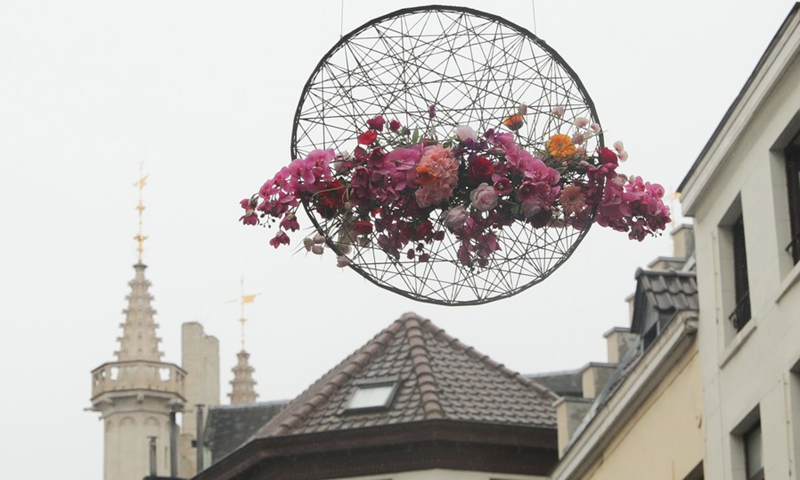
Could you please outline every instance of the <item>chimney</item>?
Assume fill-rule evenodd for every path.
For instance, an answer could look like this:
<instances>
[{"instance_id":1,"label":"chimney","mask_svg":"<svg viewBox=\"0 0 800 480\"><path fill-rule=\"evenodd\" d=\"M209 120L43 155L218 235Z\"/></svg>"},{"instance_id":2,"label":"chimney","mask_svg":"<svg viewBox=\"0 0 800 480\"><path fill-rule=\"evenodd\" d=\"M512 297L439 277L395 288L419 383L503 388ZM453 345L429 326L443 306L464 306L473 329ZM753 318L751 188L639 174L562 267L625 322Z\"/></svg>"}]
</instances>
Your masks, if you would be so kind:
<instances>
[{"instance_id":1,"label":"chimney","mask_svg":"<svg viewBox=\"0 0 800 480\"><path fill-rule=\"evenodd\" d=\"M593 400L584 398L572 397L562 397L553 404L556 410L557 422L558 443L559 459L563 456L564 450L573 434L581 423L591 407Z\"/></svg>"},{"instance_id":2,"label":"chimney","mask_svg":"<svg viewBox=\"0 0 800 480\"><path fill-rule=\"evenodd\" d=\"M673 256L679 258L687 258L693 254L695 250L693 225L689 224L681 224L674 229L671 234L673 245Z\"/></svg>"},{"instance_id":3,"label":"chimney","mask_svg":"<svg viewBox=\"0 0 800 480\"><path fill-rule=\"evenodd\" d=\"M603 334L607 342L607 362L610 364L618 364L624 358L627 353L635 344L639 336L630 332L630 328L615 327Z\"/></svg>"},{"instance_id":4,"label":"chimney","mask_svg":"<svg viewBox=\"0 0 800 480\"><path fill-rule=\"evenodd\" d=\"M587 399L594 399L602 390L616 369L616 365L607 363L590 362L582 370L582 385L583 397Z\"/></svg>"}]
</instances>

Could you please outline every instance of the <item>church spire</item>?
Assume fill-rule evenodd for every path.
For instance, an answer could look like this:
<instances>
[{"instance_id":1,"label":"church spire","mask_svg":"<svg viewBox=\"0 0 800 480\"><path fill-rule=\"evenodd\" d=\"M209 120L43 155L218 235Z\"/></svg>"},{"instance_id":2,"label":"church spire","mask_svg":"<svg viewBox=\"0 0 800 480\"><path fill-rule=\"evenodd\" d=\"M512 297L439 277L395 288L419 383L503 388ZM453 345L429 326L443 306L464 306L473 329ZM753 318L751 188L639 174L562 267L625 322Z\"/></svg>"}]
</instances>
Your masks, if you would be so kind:
<instances>
[{"instance_id":1,"label":"church spire","mask_svg":"<svg viewBox=\"0 0 800 480\"><path fill-rule=\"evenodd\" d=\"M238 359L238 363L232 370L234 374L234 378L230 383L232 387L232 391L229 395L231 404L237 404L254 403L258 396L254 388L257 382L251 377L255 369L249 365L249 358L250 354L243 350L237 354Z\"/></svg>"},{"instance_id":2,"label":"church spire","mask_svg":"<svg viewBox=\"0 0 800 480\"><path fill-rule=\"evenodd\" d=\"M230 383L232 387L232 392L228 395L232 404L254 403L258 395L255 391L255 386L257 382L251 377L255 369L249 365L249 354L245 349L245 328L246 318L244 314L244 308L246 303L252 303L259 294L244 295L244 282L242 277L241 284L241 293L239 301L241 310L239 321L241 325L241 351L237 354L238 360L237 365L231 370L234 374L234 378Z\"/></svg>"},{"instance_id":3,"label":"church spire","mask_svg":"<svg viewBox=\"0 0 800 480\"><path fill-rule=\"evenodd\" d=\"M116 354L119 361L143 360L159 362L164 354L159 351L158 345L161 339L156 336L157 325L154 320L155 311L150 304L153 299L149 292L150 283L145 277L146 266L142 261L143 244L147 237L143 233L143 213L145 209L143 202L143 189L146 185L147 175L143 175L143 164L140 164L140 179L133 185L139 189L139 199L137 207L139 222L138 234L134 237L137 243L138 262L134 265L135 273L134 279L129 282L132 291L127 297L129 307L122 311L126 316L125 322L120 325L123 329L123 336L118 338L120 349Z\"/></svg>"}]
</instances>

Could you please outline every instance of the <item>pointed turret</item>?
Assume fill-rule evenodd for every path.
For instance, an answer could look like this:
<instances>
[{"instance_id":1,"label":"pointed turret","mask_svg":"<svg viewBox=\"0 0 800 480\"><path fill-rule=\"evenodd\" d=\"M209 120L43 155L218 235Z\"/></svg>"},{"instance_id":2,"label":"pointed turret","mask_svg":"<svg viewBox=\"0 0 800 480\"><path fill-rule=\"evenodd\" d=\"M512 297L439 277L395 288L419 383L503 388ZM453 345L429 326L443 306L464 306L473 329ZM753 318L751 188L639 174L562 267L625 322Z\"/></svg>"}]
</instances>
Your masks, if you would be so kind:
<instances>
[{"instance_id":1,"label":"pointed turret","mask_svg":"<svg viewBox=\"0 0 800 480\"><path fill-rule=\"evenodd\" d=\"M164 354L159 349L160 338L156 334L157 325L154 320L155 311L151 305L153 297L149 292L150 283L145 277L146 266L140 262L134 265L135 277L129 284L131 291L127 298L129 307L122 311L126 316L125 322L120 325L123 330L123 336L117 339L120 343L120 350L116 352L118 362L140 360L159 362Z\"/></svg>"},{"instance_id":2,"label":"pointed turret","mask_svg":"<svg viewBox=\"0 0 800 480\"><path fill-rule=\"evenodd\" d=\"M139 232L134 238L137 242L138 262L134 265L135 277L129 283L131 291L127 297L128 305L123 312L127 317L121 325L124 333L118 339L120 346L116 361L105 363L92 371L92 410L99 412L104 423L104 480L139 480L155 467L157 475L166 475L177 462L171 462L172 434L175 428L174 413L182 410L185 403L185 385L186 371L174 364L161 361L162 354L158 346L160 340L156 335L155 311L151 304L153 298L149 292L150 283L145 277L145 266L142 261L143 242L147 238L142 232L142 214L144 207L140 195L148 177L143 175L135 185L139 187ZM153 440L157 446L155 464L149 462L148 451Z\"/></svg>"},{"instance_id":3,"label":"pointed turret","mask_svg":"<svg viewBox=\"0 0 800 480\"><path fill-rule=\"evenodd\" d=\"M232 370L234 374L234 378L230 383L232 387L232 392L228 394L231 404L237 404L254 403L258 396L254 388L257 382L252 377L254 369L249 363L249 353L242 349L237 355L238 359L238 363Z\"/></svg>"}]
</instances>

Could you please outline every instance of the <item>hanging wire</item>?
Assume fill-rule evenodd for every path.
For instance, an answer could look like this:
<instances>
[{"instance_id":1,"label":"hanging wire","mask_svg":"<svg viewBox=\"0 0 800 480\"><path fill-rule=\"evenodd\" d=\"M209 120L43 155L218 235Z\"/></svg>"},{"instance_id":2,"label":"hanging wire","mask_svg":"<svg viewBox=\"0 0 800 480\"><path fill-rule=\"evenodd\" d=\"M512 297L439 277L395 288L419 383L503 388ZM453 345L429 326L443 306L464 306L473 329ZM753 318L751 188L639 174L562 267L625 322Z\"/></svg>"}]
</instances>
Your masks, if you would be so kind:
<instances>
[{"instance_id":1,"label":"hanging wire","mask_svg":"<svg viewBox=\"0 0 800 480\"><path fill-rule=\"evenodd\" d=\"M343 30L344 10L344 0L341 0L340 15L340 40L343 36Z\"/></svg>"},{"instance_id":2,"label":"hanging wire","mask_svg":"<svg viewBox=\"0 0 800 480\"><path fill-rule=\"evenodd\" d=\"M536 22L536 21L535 0L531 0L532 15L533 21L533 33L538 36Z\"/></svg>"}]
</instances>

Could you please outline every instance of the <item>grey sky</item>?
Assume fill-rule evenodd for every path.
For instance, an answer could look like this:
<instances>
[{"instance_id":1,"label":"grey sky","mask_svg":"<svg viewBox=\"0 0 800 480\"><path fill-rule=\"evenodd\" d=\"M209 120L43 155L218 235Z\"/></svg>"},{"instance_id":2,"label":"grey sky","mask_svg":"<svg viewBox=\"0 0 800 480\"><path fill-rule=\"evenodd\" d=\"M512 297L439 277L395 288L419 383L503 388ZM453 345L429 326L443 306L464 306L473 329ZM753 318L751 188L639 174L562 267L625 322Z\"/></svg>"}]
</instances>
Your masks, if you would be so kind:
<instances>
[{"instance_id":1,"label":"grey sky","mask_svg":"<svg viewBox=\"0 0 800 480\"><path fill-rule=\"evenodd\" d=\"M0 424L3 428L1 478L99 478L102 474L102 427L95 414L82 411L90 405L90 369L112 359L135 259L137 180L140 160L150 176L145 193L145 254L166 360L180 362L180 323L198 320L220 340L224 394L239 345L238 306L226 302L239 296L239 278L244 275L247 293L263 293L248 309L247 344L262 400L291 398L402 313L413 310L508 367L525 373L576 368L590 361L605 361L604 331L628 323L624 298L634 290L634 270L672 249L667 237L636 243L615 232L594 227L572 258L547 281L514 298L480 307L445 308L416 303L380 290L350 271L336 269L330 256L319 258L269 248L270 231L238 225L239 201L253 192L287 160L292 118L303 84L321 56L340 38L340 1L141 1L137 2L0 0L0 273L0 318L6 328L0 355L4 393L0 399ZM788 0L744 1L536 1L537 32L576 70L596 104L608 140L623 139L631 157L621 170L660 183L673 193L794 3ZM344 1L344 32L392 10L425 2ZM459 1L533 29L531 1Z\"/></svg>"}]
</instances>

